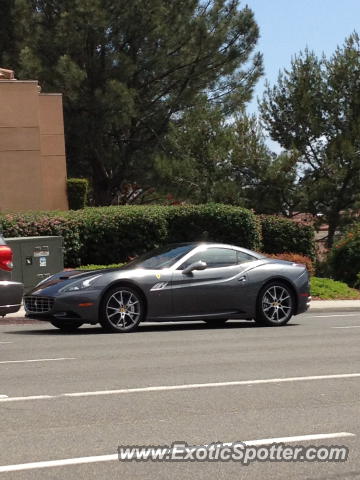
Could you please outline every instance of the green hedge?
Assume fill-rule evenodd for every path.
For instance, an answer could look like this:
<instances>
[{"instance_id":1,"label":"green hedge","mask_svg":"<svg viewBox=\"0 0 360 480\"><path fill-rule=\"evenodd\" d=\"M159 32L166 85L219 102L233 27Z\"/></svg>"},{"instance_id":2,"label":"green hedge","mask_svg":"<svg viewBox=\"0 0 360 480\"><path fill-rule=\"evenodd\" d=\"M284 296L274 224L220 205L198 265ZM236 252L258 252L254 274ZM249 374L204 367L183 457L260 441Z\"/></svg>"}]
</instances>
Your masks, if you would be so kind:
<instances>
[{"instance_id":1,"label":"green hedge","mask_svg":"<svg viewBox=\"0 0 360 480\"><path fill-rule=\"evenodd\" d=\"M81 243L81 264L109 264L125 262L131 257L141 254L166 242L167 226L165 211L164 207L123 206L119 207L90 208L80 211L72 212L71 216L78 225Z\"/></svg>"},{"instance_id":2,"label":"green hedge","mask_svg":"<svg viewBox=\"0 0 360 480\"><path fill-rule=\"evenodd\" d=\"M276 216L266 216L264 215L260 217L262 232L262 248L265 253L276 253L291 252L307 256L314 260L315 254L315 233L313 227L300 224L291 220Z\"/></svg>"},{"instance_id":3,"label":"green hedge","mask_svg":"<svg viewBox=\"0 0 360 480\"><path fill-rule=\"evenodd\" d=\"M89 183L87 179L79 178L69 178L67 181L67 191L69 207L72 210L76 210L85 208L87 204L88 197Z\"/></svg>"},{"instance_id":4,"label":"green hedge","mask_svg":"<svg viewBox=\"0 0 360 480\"><path fill-rule=\"evenodd\" d=\"M261 250L268 253L290 252L313 256L313 230L276 217L257 217L251 211L238 207L216 204L193 206L129 206L88 208L76 211L5 215L0 215L0 231L3 230L5 237L17 236L60 235L64 236L65 252L65 267L72 267L90 264L101 265L126 262L129 258L138 255L155 247L172 242L207 240L234 244L254 250ZM261 227L263 234L263 244L261 240Z\"/></svg>"},{"instance_id":5,"label":"green hedge","mask_svg":"<svg viewBox=\"0 0 360 480\"><path fill-rule=\"evenodd\" d=\"M167 243L197 241L201 240L219 242L240 245L245 248L257 250L261 247L261 228L258 218L250 211L243 208L218 204L176 206L168 208L168 228Z\"/></svg>"},{"instance_id":6,"label":"green hedge","mask_svg":"<svg viewBox=\"0 0 360 480\"><path fill-rule=\"evenodd\" d=\"M345 282L351 286L360 286L358 282L358 276L360 272L360 225L356 225L352 230L348 231L342 239L335 244L329 254L329 264L332 275L336 280L340 280Z\"/></svg>"},{"instance_id":7,"label":"green hedge","mask_svg":"<svg viewBox=\"0 0 360 480\"><path fill-rule=\"evenodd\" d=\"M79 267L78 268L79 271L89 271L106 269L119 268L123 266L125 264L120 263L120 264L99 265L89 264L91 265L83 265Z\"/></svg>"},{"instance_id":8,"label":"green hedge","mask_svg":"<svg viewBox=\"0 0 360 480\"><path fill-rule=\"evenodd\" d=\"M72 212L71 216L79 225L81 244L81 264L104 264L125 262L131 257L138 255L165 243L206 240L240 244L248 248L257 249L260 245L260 226L254 214L248 210L220 205L194 206L179 207L169 206L132 206L91 208L76 212Z\"/></svg>"},{"instance_id":9,"label":"green hedge","mask_svg":"<svg viewBox=\"0 0 360 480\"><path fill-rule=\"evenodd\" d=\"M64 239L64 257L65 265L76 266L81 263L80 251L81 247L80 233L78 223L69 217L66 217L58 212L46 213L39 212L32 214L14 214L0 215L0 231L6 237L54 236L62 236Z\"/></svg>"}]
</instances>

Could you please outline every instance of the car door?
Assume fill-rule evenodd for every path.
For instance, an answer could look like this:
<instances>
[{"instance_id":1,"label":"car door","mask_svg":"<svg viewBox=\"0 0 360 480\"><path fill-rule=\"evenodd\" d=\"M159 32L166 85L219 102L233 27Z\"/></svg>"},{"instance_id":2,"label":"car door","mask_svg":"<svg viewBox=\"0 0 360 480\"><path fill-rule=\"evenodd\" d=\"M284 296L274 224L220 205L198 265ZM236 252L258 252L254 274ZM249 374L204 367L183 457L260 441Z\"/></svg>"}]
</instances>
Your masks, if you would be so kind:
<instances>
[{"instance_id":1,"label":"car door","mask_svg":"<svg viewBox=\"0 0 360 480\"><path fill-rule=\"evenodd\" d=\"M241 289L241 271L245 269L244 264L240 264L236 249L221 247L207 247L197 251L174 271L172 281L173 312L175 316L185 316L215 314L237 312L239 308L239 292ZM206 262L207 266L206 270L195 270L188 274L183 273L184 268L197 261L201 261Z\"/></svg>"}]
</instances>

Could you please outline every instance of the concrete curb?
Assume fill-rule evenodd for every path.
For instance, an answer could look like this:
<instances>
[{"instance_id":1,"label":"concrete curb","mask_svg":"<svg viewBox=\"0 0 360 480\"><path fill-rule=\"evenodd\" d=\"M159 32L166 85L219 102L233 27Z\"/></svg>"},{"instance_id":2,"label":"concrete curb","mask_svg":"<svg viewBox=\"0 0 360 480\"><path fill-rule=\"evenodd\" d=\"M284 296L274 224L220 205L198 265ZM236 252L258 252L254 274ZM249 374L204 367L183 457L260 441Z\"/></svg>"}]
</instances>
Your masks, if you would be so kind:
<instances>
[{"instance_id":1,"label":"concrete curb","mask_svg":"<svg viewBox=\"0 0 360 480\"><path fill-rule=\"evenodd\" d=\"M360 312L360 300L315 300L311 302L309 312L316 313L321 313L341 311L341 312L346 311L351 311Z\"/></svg>"}]
</instances>

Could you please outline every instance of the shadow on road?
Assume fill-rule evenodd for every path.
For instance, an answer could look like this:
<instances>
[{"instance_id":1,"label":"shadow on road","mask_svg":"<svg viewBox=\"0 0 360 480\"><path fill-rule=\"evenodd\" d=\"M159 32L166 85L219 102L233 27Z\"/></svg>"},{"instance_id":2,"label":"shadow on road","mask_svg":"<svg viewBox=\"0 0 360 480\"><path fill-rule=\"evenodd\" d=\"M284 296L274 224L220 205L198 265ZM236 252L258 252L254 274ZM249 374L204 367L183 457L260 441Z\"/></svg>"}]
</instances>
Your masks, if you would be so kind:
<instances>
[{"instance_id":1,"label":"shadow on road","mask_svg":"<svg viewBox=\"0 0 360 480\"><path fill-rule=\"evenodd\" d=\"M122 335L148 333L155 332L157 333L173 331L183 331L204 330L223 331L235 329L258 329L278 328L280 327L270 327L257 325L255 322L239 321L230 321L225 324L220 326L215 326L200 322L175 322L157 323L141 324L136 331L127 333ZM97 335L101 334L108 335L116 335L116 333L108 332L104 331L100 326L90 326L80 327L77 331L69 333L60 331L50 325L45 329L19 330L2 333L13 335L33 335L66 336ZM280 328L293 327L299 325L296 323L290 323Z\"/></svg>"}]
</instances>

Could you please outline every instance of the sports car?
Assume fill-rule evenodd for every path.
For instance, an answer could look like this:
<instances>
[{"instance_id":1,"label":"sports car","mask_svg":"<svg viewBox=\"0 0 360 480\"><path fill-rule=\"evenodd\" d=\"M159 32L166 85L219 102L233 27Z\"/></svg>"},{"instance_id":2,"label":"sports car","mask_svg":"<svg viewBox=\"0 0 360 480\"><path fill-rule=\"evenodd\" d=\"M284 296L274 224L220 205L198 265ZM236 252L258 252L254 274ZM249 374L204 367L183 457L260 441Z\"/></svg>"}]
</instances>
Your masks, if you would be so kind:
<instances>
[{"instance_id":1,"label":"sports car","mask_svg":"<svg viewBox=\"0 0 360 480\"><path fill-rule=\"evenodd\" d=\"M214 325L220 325L231 319L255 320L258 324L273 326L285 325L292 316L307 311L310 302L308 273L304 265L270 258L255 252L235 246L215 243L186 243L163 246L139 257L122 267L84 272L77 270L59 273L44 280L24 297L25 308L28 317L48 321L57 328L66 331L75 330L85 323L92 324L100 323L105 329L114 332L131 332L143 321L173 321L202 320Z\"/></svg>"}]
</instances>

